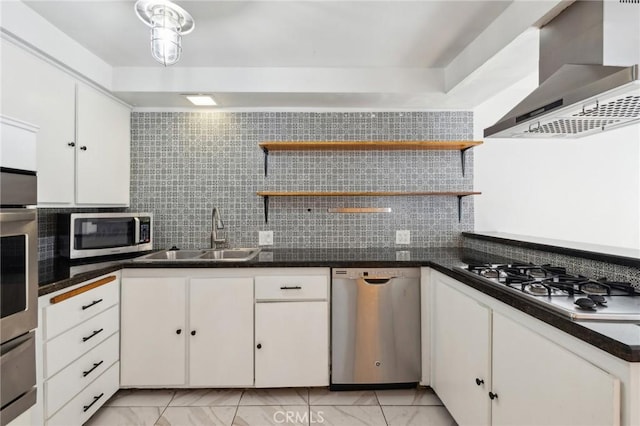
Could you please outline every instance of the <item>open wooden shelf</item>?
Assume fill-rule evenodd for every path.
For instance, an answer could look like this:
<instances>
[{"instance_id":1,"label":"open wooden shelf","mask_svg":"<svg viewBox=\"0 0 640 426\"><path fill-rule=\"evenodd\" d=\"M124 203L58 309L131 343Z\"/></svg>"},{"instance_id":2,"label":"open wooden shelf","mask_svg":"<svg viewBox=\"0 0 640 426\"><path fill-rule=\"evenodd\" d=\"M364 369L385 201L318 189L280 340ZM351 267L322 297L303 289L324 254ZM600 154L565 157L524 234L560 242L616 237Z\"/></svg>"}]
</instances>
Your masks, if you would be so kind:
<instances>
[{"instance_id":1,"label":"open wooden shelf","mask_svg":"<svg viewBox=\"0 0 640 426\"><path fill-rule=\"evenodd\" d=\"M265 223L268 223L269 201L269 197L305 197L318 196L322 197L367 196L456 196L458 199L458 215L459 221L461 220L462 202L463 197L474 195L480 195L482 192L464 191L450 191L438 192L430 191L426 192L420 191L360 191L338 192L308 191L258 191L257 195L262 196L264 201L264 209Z\"/></svg>"},{"instance_id":2,"label":"open wooden shelf","mask_svg":"<svg viewBox=\"0 0 640 426\"><path fill-rule=\"evenodd\" d=\"M483 143L482 141L266 141L258 144L264 153L264 172L266 177L268 172L268 157L270 151L327 151L331 150L338 151L371 150L389 151L406 150L459 150L461 154L461 160L462 174L464 177L465 167L465 151Z\"/></svg>"},{"instance_id":3,"label":"open wooden shelf","mask_svg":"<svg viewBox=\"0 0 640 426\"><path fill-rule=\"evenodd\" d=\"M265 141L258 145L265 151L294 151L317 150L462 150L482 144L482 141Z\"/></svg>"},{"instance_id":4,"label":"open wooden shelf","mask_svg":"<svg viewBox=\"0 0 640 426\"><path fill-rule=\"evenodd\" d=\"M272 196L284 197L299 196L461 196L478 195L482 193L478 192L439 192L391 191L361 191L339 192L298 191L258 191L257 195L265 197Z\"/></svg>"}]
</instances>

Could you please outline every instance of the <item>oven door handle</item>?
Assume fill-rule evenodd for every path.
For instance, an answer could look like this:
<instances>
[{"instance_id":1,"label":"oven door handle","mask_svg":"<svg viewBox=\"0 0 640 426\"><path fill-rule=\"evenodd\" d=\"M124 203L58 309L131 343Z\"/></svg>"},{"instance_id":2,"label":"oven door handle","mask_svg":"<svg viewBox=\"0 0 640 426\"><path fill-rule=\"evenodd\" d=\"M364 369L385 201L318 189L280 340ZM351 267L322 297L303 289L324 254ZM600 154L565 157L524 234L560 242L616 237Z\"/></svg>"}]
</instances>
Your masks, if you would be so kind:
<instances>
[{"instance_id":1,"label":"oven door handle","mask_svg":"<svg viewBox=\"0 0 640 426\"><path fill-rule=\"evenodd\" d=\"M2 345L2 350L3 352L0 357L0 364L3 364L12 360L18 357L22 357L26 351L28 351L31 346L35 346L35 336L34 332L31 332L26 335L15 339L14 341L6 343Z\"/></svg>"}]
</instances>

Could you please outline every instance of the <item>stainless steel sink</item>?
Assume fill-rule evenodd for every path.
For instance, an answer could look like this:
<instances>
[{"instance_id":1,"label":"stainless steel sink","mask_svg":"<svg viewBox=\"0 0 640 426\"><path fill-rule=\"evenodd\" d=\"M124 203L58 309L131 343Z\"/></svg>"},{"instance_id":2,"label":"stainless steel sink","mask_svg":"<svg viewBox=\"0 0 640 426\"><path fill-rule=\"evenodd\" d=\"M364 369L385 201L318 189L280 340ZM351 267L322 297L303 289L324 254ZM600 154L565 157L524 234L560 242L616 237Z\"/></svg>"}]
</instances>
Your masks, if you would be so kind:
<instances>
[{"instance_id":1,"label":"stainless steel sink","mask_svg":"<svg viewBox=\"0 0 640 426\"><path fill-rule=\"evenodd\" d=\"M148 262L161 262L184 261L228 262L235 261L247 261L255 257L259 252L261 248L232 248L230 249L211 249L189 250L166 250L149 254L144 256L138 257L133 261Z\"/></svg>"},{"instance_id":2,"label":"stainless steel sink","mask_svg":"<svg viewBox=\"0 0 640 426\"><path fill-rule=\"evenodd\" d=\"M207 250L204 254L199 257L199 259L207 260L228 261L245 261L250 259L254 257L259 253L260 249L258 248L238 248L234 249L223 249Z\"/></svg>"},{"instance_id":3,"label":"stainless steel sink","mask_svg":"<svg viewBox=\"0 0 640 426\"><path fill-rule=\"evenodd\" d=\"M194 259L200 256L204 253L204 250L167 250L153 253L137 258L136 260L163 260L168 261L183 260L187 260Z\"/></svg>"}]
</instances>

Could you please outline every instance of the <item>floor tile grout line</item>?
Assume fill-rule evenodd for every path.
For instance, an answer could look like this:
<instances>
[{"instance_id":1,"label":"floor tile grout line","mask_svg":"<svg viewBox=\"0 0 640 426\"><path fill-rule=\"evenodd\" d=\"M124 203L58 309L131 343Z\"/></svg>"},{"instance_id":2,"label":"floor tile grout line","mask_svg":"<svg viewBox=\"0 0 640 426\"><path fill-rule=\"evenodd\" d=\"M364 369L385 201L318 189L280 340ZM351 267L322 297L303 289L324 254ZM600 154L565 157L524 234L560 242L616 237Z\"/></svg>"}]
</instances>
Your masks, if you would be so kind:
<instances>
[{"instance_id":1,"label":"floor tile grout line","mask_svg":"<svg viewBox=\"0 0 640 426\"><path fill-rule=\"evenodd\" d=\"M233 417L231 421L231 426L234 426L232 425L236 423L235 422L240 405L240 402L242 399L246 390L247 389L243 389L241 393L240 397L236 406Z\"/></svg>"},{"instance_id":2,"label":"floor tile grout line","mask_svg":"<svg viewBox=\"0 0 640 426\"><path fill-rule=\"evenodd\" d=\"M378 404L379 409L380 407L380 411L382 414L383 418L386 425L389 426L389 422L387 421L386 416L382 407L380 400L378 396L378 392L376 391L374 391L374 395Z\"/></svg>"},{"instance_id":3,"label":"floor tile grout line","mask_svg":"<svg viewBox=\"0 0 640 426\"><path fill-rule=\"evenodd\" d=\"M171 397L164 408L161 412L159 416L156 420L154 424L155 425L157 425L160 420L163 416L170 404L172 402L176 395L177 391L174 389Z\"/></svg>"}]
</instances>

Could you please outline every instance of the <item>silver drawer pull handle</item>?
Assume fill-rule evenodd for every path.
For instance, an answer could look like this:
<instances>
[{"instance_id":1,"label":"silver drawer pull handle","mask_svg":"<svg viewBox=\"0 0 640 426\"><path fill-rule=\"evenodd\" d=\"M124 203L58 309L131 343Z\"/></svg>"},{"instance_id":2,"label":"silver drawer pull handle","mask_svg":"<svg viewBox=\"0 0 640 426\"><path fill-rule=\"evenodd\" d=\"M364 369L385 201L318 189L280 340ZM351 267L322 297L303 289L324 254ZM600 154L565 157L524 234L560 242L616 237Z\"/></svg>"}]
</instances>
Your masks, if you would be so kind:
<instances>
[{"instance_id":1,"label":"silver drawer pull handle","mask_svg":"<svg viewBox=\"0 0 640 426\"><path fill-rule=\"evenodd\" d=\"M85 342L92 338L104 330L102 327L101 329L94 331L90 336L82 338L83 342Z\"/></svg>"},{"instance_id":2,"label":"silver drawer pull handle","mask_svg":"<svg viewBox=\"0 0 640 426\"><path fill-rule=\"evenodd\" d=\"M98 299L87 305L82 306L82 310L85 310L103 301L103 299Z\"/></svg>"},{"instance_id":3,"label":"silver drawer pull handle","mask_svg":"<svg viewBox=\"0 0 640 426\"><path fill-rule=\"evenodd\" d=\"M92 397L94 398L92 402L88 405L83 406L83 412L85 412L91 408L104 394L105 393L101 393L100 395Z\"/></svg>"},{"instance_id":4,"label":"silver drawer pull handle","mask_svg":"<svg viewBox=\"0 0 640 426\"><path fill-rule=\"evenodd\" d=\"M300 286L283 286L279 288L282 290L299 290L303 288Z\"/></svg>"},{"instance_id":5,"label":"silver drawer pull handle","mask_svg":"<svg viewBox=\"0 0 640 426\"><path fill-rule=\"evenodd\" d=\"M104 361L103 360L97 363L94 363L92 368L87 371L84 371L83 373L83 377L85 377L92 372L98 367L102 364L103 364Z\"/></svg>"}]
</instances>

